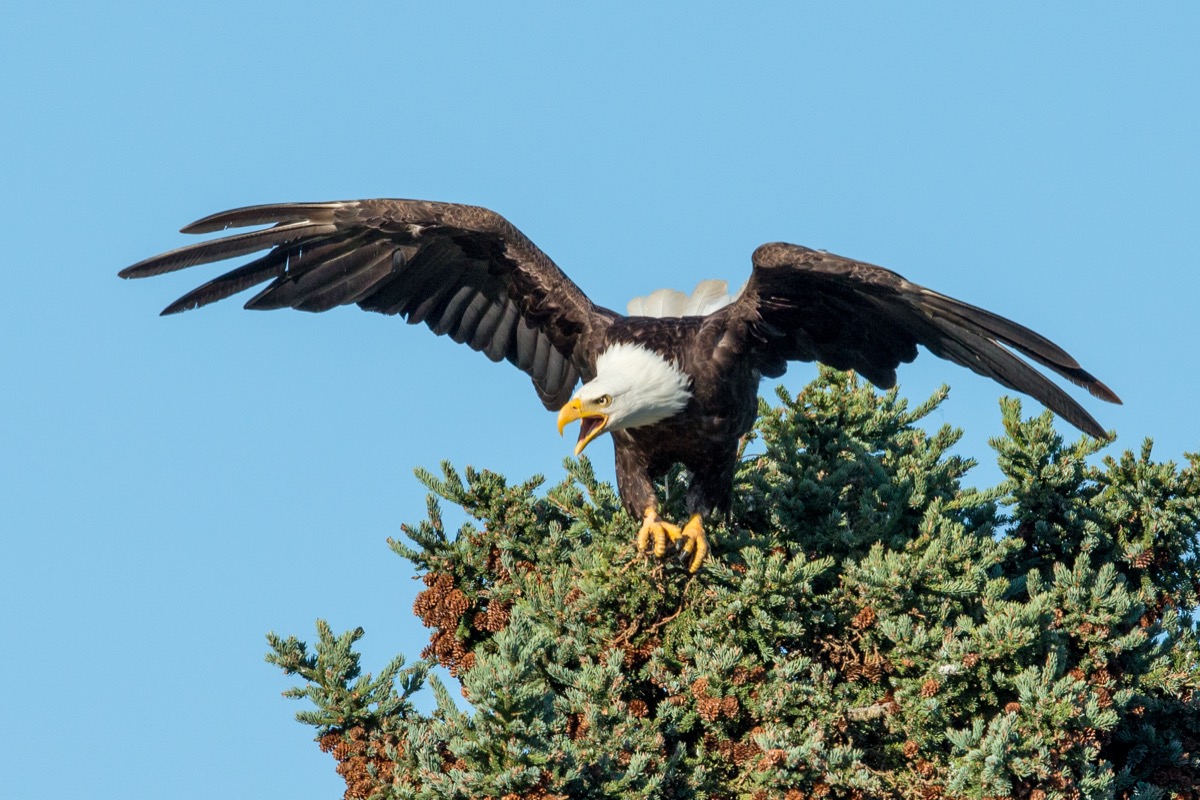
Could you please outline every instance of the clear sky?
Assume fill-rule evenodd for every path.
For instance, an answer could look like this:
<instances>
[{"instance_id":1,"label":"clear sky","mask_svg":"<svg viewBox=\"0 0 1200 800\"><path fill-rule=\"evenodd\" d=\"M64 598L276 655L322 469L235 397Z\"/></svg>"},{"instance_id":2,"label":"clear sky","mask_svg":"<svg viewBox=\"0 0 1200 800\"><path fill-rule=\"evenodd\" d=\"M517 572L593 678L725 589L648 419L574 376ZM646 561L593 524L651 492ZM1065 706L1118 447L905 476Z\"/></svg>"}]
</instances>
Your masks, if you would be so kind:
<instances>
[{"instance_id":1,"label":"clear sky","mask_svg":"<svg viewBox=\"0 0 1200 800\"><path fill-rule=\"evenodd\" d=\"M396 651L416 657L427 635L410 613L417 584L384 540L424 514L423 492L411 470L447 459L524 477L541 471L556 480L572 441L561 441L523 374L400 321L345 308L321 315L245 312L233 301L164 320L158 310L215 272L203 268L136 283L117 280L117 269L187 241L176 229L209 212L261 202L396 196L485 204L512 219L600 303L621 309L629 297L665 286L689 289L702 277L744 280L755 245L781 239L883 264L913 280L1020 320L1061 344L1126 400L1121 408L1075 393L1120 438L1112 453L1153 436L1164 459L1200 448L1196 243L1200 225L1200 8L1194 4L737 4L527 4L517 13L504 4L9 3L0 35L0 207L4 221L0 419L0 606L2 610L0 796L339 798L343 785L280 693L291 683L262 661L267 630L310 638L318 615L338 629L365 626L366 668L376 670ZM960 451L983 459L978 484L996 480L987 439L999 433L998 386L926 354L900 372L903 391L918 401L947 381L953 394L937 418L966 428ZM799 388L816 370L797 364L783 382ZM593 455L611 475L611 444L601 442Z\"/></svg>"}]
</instances>

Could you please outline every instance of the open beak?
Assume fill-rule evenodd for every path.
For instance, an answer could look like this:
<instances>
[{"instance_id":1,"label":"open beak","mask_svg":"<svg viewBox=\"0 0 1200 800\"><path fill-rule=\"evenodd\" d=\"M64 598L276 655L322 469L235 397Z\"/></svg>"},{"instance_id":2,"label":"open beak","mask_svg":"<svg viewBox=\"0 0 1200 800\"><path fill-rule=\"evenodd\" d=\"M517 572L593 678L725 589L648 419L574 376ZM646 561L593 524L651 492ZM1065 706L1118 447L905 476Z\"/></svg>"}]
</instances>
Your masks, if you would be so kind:
<instances>
[{"instance_id":1,"label":"open beak","mask_svg":"<svg viewBox=\"0 0 1200 800\"><path fill-rule=\"evenodd\" d=\"M558 429L561 436L565 428L571 422L580 421L581 425L579 436L574 452L577 457L590 442L604 431L609 421L609 416L593 409L585 409L582 399L576 398L564 405L558 414Z\"/></svg>"}]
</instances>

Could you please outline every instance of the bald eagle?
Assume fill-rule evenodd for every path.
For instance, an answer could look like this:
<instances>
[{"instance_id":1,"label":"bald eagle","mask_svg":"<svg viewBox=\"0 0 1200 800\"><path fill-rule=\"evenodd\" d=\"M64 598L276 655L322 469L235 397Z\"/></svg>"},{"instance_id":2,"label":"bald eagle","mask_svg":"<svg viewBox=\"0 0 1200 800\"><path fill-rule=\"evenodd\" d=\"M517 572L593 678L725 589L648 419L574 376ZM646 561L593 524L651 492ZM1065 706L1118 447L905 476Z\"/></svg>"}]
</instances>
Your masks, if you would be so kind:
<instances>
[{"instance_id":1,"label":"bald eagle","mask_svg":"<svg viewBox=\"0 0 1200 800\"><path fill-rule=\"evenodd\" d=\"M1054 343L1015 322L917 285L887 269L794 244L766 243L753 252L751 277L734 298L707 281L693 298L662 291L631 304L629 316L595 305L544 253L506 219L482 207L437 202L383 199L357 201L258 205L214 214L182 228L183 233L209 233L235 227L270 226L174 249L121 270L121 278L145 277L264 251L264 255L211 280L167 306L163 315L197 308L270 280L244 307L251 309L291 308L317 312L353 302L364 310L400 315L497 360L505 359L529 375L544 406L558 412L558 428L579 421L576 455L604 432L613 438L619 494L630 513L642 520L636 546L662 559L671 543L695 572L709 551L702 520L711 512L728 512L740 438L753 427L760 379L782 376L790 360L817 361L838 369L853 370L882 389L896 384L896 367L917 357L917 345L1035 399L1092 437L1105 438L1105 430L1074 399L1012 352L1017 351L1105 401L1120 403L1118 397ZM678 463L692 476L685 500L690 518L681 527L659 517L654 482Z\"/></svg>"}]
</instances>

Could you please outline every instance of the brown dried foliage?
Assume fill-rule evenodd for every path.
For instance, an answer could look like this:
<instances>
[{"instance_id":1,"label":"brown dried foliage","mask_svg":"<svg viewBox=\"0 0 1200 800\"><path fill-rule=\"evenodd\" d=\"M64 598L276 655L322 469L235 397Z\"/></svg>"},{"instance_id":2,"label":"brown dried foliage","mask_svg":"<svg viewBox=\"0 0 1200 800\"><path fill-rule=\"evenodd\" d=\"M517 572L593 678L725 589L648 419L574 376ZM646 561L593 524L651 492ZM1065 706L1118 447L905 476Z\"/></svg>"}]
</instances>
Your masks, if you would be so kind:
<instances>
[{"instance_id":1,"label":"brown dried foliage","mask_svg":"<svg viewBox=\"0 0 1200 800\"><path fill-rule=\"evenodd\" d=\"M758 760L755 768L759 771L765 771L772 770L784 765L786 762L786 752L778 748L772 748L764 753Z\"/></svg>"},{"instance_id":2,"label":"brown dried foliage","mask_svg":"<svg viewBox=\"0 0 1200 800\"><path fill-rule=\"evenodd\" d=\"M623 665L626 670L633 670L648 662L654 650L661 645L661 639L654 637L649 637L638 645L634 645L627 641L622 642L620 646L623 653Z\"/></svg>"},{"instance_id":3,"label":"brown dried foliage","mask_svg":"<svg viewBox=\"0 0 1200 800\"><path fill-rule=\"evenodd\" d=\"M697 710L700 717L707 722L712 722L722 718L734 719L738 716L740 709L740 704L736 696L714 696L708 693L708 680L702 676L692 683L690 690L697 703Z\"/></svg>"},{"instance_id":4,"label":"brown dried foliage","mask_svg":"<svg viewBox=\"0 0 1200 800\"><path fill-rule=\"evenodd\" d=\"M705 696L699 699L697 703L697 710L700 717L707 722L713 722L721 716L722 710L722 704L719 698Z\"/></svg>"},{"instance_id":5,"label":"brown dried foliage","mask_svg":"<svg viewBox=\"0 0 1200 800\"><path fill-rule=\"evenodd\" d=\"M707 750L718 753L725 760L740 765L752 758L762 753L762 749L752 742L735 741L725 738L721 738L712 733L706 733L703 740Z\"/></svg>"},{"instance_id":6,"label":"brown dried foliage","mask_svg":"<svg viewBox=\"0 0 1200 800\"><path fill-rule=\"evenodd\" d=\"M498 800L569 800L567 795L558 794L550 791L547 787L547 785L553 777L547 772L543 772L539 784L523 794L510 793L502 796ZM484 800L495 800L490 795Z\"/></svg>"},{"instance_id":7,"label":"brown dried foliage","mask_svg":"<svg viewBox=\"0 0 1200 800\"><path fill-rule=\"evenodd\" d=\"M403 748L394 736L359 725L345 730L337 729L331 730L320 738L319 746L322 751L331 753L338 763L336 770L346 783L345 800L365 800L383 786L391 785L395 763L387 757L387 748L394 748L399 752ZM372 769L377 777L370 776Z\"/></svg>"},{"instance_id":8,"label":"brown dried foliage","mask_svg":"<svg viewBox=\"0 0 1200 800\"><path fill-rule=\"evenodd\" d=\"M477 630L485 632L495 633L503 630L507 627L510 620L512 602L488 602L486 609L475 613L472 622L473 627Z\"/></svg>"},{"instance_id":9,"label":"brown dried foliage","mask_svg":"<svg viewBox=\"0 0 1200 800\"><path fill-rule=\"evenodd\" d=\"M471 609L471 602L463 592L454 586L453 575L430 572L421 578L428 588L420 592L414 600L413 610L426 626L434 629L429 643L422 651L422 657L433 656L456 677L469 668L473 658L468 659L469 654L463 643L457 637L457 631L464 616Z\"/></svg>"},{"instance_id":10,"label":"brown dried foliage","mask_svg":"<svg viewBox=\"0 0 1200 800\"><path fill-rule=\"evenodd\" d=\"M895 667L889 659L875 651L864 654L857 649L855 642L847 642L829 637L820 643L830 663L839 670L848 681L855 682L866 680L872 683L878 683L883 676L893 671Z\"/></svg>"},{"instance_id":11,"label":"brown dried foliage","mask_svg":"<svg viewBox=\"0 0 1200 800\"><path fill-rule=\"evenodd\" d=\"M587 733L590 727L588 720L581 714L576 713L567 716L567 734L570 739L577 740L584 737Z\"/></svg>"},{"instance_id":12,"label":"brown dried foliage","mask_svg":"<svg viewBox=\"0 0 1200 800\"><path fill-rule=\"evenodd\" d=\"M502 630L510 623L511 602L490 602L484 607L475 606L470 598L454 585L454 575L430 572L421 578L428 588L420 592L414 600L413 610L426 627L434 628L429 643L422 651L422 658L433 657L455 677L459 677L474 665L473 642L460 639L458 632L470 613L470 628L483 634L492 634Z\"/></svg>"},{"instance_id":13,"label":"brown dried foliage","mask_svg":"<svg viewBox=\"0 0 1200 800\"><path fill-rule=\"evenodd\" d=\"M739 665L733 671L730 680L733 685L738 686L742 686L748 683L759 683L766 677L766 669L761 665L757 665L752 669L748 670L744 667Z\"/></svg>"},{"instance_id":14,"label":"brown dried foliage","mask_svg":"<svg viewBox=\"0 0 1200 800\"><path fill-rule=\"evenodd\" d=\"M861 609L851 621L851 625L858 630L862 630L872 626L875 622L877 618L876 613L872 607L868 606Z\"/></svg>"}]
</instances>

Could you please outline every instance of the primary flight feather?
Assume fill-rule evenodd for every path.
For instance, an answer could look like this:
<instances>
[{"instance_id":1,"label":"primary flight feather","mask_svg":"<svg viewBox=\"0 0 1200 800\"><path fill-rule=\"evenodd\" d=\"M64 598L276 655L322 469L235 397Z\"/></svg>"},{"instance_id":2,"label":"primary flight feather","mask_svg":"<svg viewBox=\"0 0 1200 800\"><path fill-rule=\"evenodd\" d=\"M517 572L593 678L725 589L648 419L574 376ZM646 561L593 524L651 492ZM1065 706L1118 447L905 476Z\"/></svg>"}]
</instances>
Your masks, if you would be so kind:
<instances>
[{"instance_id":1,"label":"primary flight feather","mask_svg":"<svg viewBox=\"0 0 1200 800\"><path fill-rule=\"evenodd\" d=\"M618 488L627 510L643 520L637 547L661 557L674 542L696 571L708 552L702 517L729 508L739 440L754 424L760 378L782 376L789 360L817 361L839 369L854 370L882 389L895 386L897 365L914 360L919 346L1034 398L1089 435L1104 439L1104 429L1078 402L1015 353L1019 353L1106 401L1120 403L1118 397L1057 345L1017 323L910 282L884 268L786 243L765 244L753 252L751 277L734 297L714 282L703 282L691 298L667 292L632 302L630 317L596 305L538 248L504 218L484 208L449 203L388 199L260 205L213 214L182 229L187 234L263 225L270 227L192 244L145 260L119 272L125 278L146 277L268 250L266 254L213 279L167 306L164 315L197 308L269 281L245 308L321 311L351 302L366 310L399 315L526 372L546 408L558 411L558 428L580 421L576 453L604 432L614 439ZM681 528L660 518L653 481L678 462L692 474L686 502L690 518Z\"/></svg>"}]
</instances>

